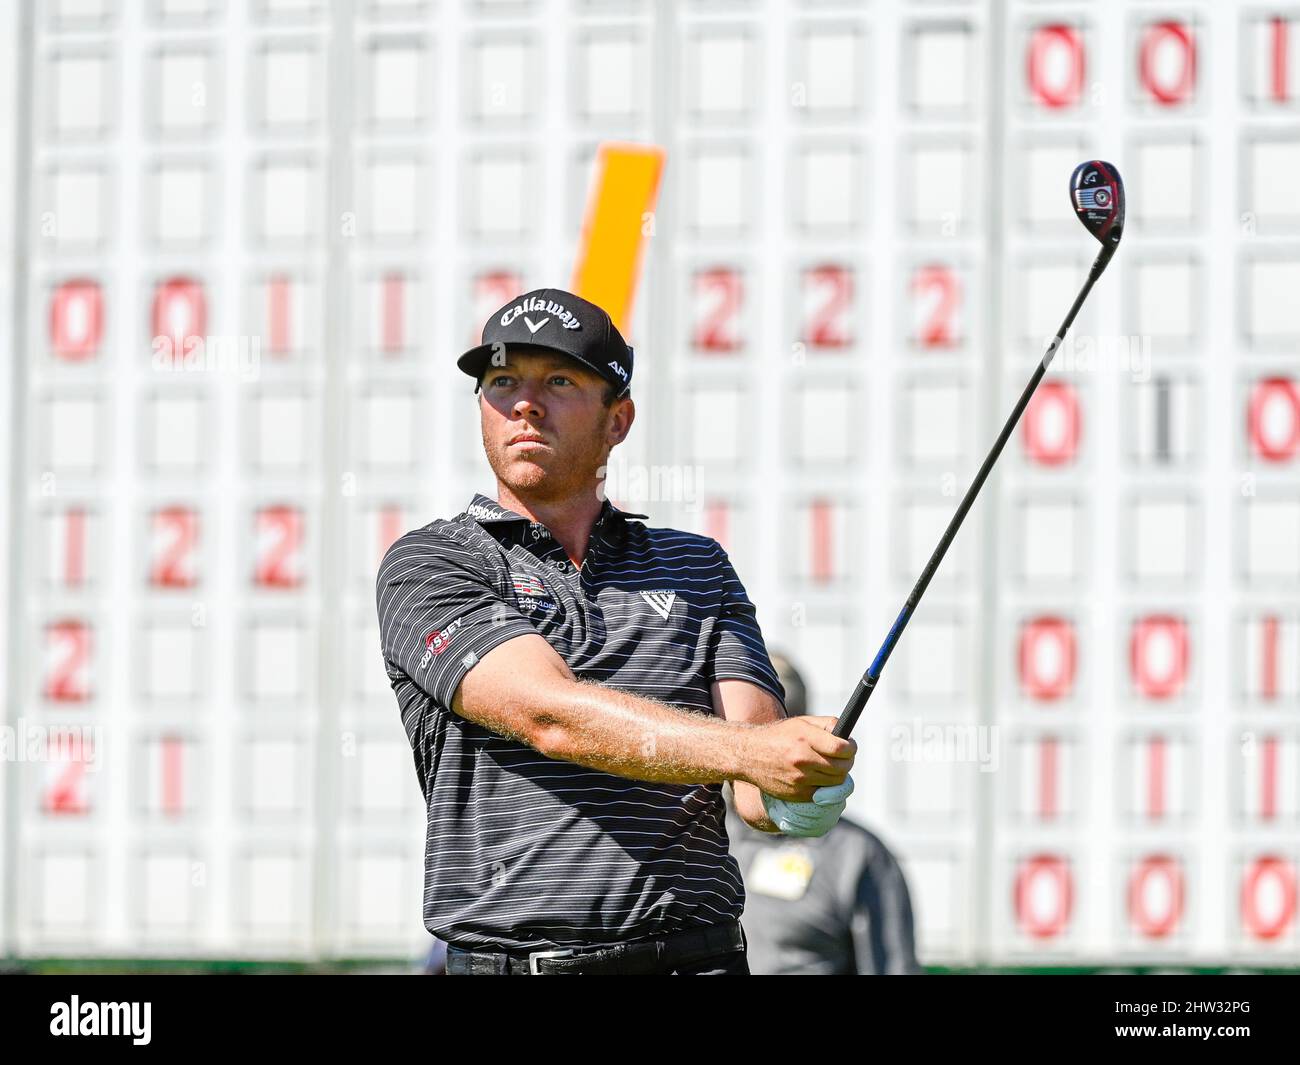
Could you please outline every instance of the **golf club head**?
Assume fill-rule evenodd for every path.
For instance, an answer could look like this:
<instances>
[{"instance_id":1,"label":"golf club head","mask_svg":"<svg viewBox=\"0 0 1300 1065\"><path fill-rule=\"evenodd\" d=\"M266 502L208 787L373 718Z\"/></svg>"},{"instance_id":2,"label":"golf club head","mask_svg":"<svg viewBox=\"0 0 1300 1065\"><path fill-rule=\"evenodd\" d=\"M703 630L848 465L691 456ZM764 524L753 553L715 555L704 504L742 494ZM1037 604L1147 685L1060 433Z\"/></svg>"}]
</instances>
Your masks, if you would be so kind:
<instances>
[{"instance_id":1,"label":"golf club head","mask_svg":"<svg viewBox=\"0 0 1300 1065\"><path fill-rule=\"evenodd\" d=\"M1089 160L1078 165L1072 175L1070 185L1072 205L1080 221L1097 240L1112 251L1118 245L1123 232L1126 204L1122 179L1116 167L1107 161Z\"/></svg>"}]
</instances>

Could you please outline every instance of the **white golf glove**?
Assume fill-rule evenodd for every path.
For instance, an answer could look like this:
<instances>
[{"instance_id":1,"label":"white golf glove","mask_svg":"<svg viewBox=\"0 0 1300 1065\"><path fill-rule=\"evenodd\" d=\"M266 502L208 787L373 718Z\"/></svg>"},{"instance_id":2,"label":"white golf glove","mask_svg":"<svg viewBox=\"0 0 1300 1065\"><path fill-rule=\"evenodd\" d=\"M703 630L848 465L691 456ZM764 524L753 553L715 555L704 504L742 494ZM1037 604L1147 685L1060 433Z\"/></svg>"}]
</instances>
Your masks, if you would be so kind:
<instances>
[{"instance_id":1,"label":"white golf glove","mask_svg":"<svg viewBox=\"0 0 1300 1065\"><path fill-rule=\"evenodd\" d=\"M783 834L799 837L818 837L827 833L836 823L846 807L846 800L854 789L853 778L849 774L841 785L821 787L814 791L811 802L795 802L782 800L760 791L765 810L769 818Z\"/></svg>"}]
</instances>

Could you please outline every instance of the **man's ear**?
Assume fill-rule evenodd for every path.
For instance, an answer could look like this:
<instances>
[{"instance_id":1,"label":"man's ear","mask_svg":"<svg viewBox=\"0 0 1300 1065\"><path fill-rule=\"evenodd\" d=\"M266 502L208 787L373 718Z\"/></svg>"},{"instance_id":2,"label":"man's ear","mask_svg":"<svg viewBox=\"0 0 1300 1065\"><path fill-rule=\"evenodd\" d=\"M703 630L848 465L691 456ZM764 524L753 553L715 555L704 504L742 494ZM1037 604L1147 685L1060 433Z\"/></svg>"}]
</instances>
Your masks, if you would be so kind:
<instances>
[{"instance_id":1,"label":"man's ear","mask_svg":"<svg viewBox=\"0 0 1300 1065\"><path fill-rule=\"evenodd\" d=\"M622 442L627 437L635 418L635 405L630 396L622 400L616 400L607 435L608 444L612 447Z\"/></svg>"}]
</instances>

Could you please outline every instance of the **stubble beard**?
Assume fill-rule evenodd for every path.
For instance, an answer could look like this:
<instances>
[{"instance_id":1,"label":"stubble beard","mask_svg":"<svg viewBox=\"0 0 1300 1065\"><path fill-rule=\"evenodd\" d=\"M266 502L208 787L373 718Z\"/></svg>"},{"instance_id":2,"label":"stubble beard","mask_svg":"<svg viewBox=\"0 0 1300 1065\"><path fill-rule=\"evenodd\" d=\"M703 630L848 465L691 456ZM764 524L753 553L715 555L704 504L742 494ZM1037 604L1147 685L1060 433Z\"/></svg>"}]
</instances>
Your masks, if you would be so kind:
<instances>
[{"instance_id":1,"label":"stubble beard","mask_svg":"<svg viewBox=\"0 0 1300 1065\"><path fill-rule=\"evenodd\" d=\"M485 455L498 482L522 498L548 502L566 499L580 493L601 491L603 483L597 479L598 472L607 464L608 454L604 439L604 427L602 422L593 428L590 435L580 446L559 444L542 462L512 456L509 447L490 441L485 429L483 435Z\"/></svg>"}]
</instances>

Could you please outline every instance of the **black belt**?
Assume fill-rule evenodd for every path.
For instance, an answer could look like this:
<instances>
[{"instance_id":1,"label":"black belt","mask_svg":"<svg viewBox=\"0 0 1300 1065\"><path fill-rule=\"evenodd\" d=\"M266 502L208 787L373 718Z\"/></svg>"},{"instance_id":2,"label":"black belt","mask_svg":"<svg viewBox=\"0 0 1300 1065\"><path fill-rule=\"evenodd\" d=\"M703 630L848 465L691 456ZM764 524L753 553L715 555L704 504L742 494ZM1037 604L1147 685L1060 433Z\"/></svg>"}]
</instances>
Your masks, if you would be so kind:
<instances>
[{"instance_id":1,"label":"black belt","mask_svg":"<svg viewBox=\"0 0 1300 1065\"><path fill-rule=\"evenodd\" d=\"M449 945L447 955L447 974L623 974L652 973L702 960L718 954L745 949L739 921L730 922L622 944L515 953L468 950Z\"/></svg>"}]
</instances>

